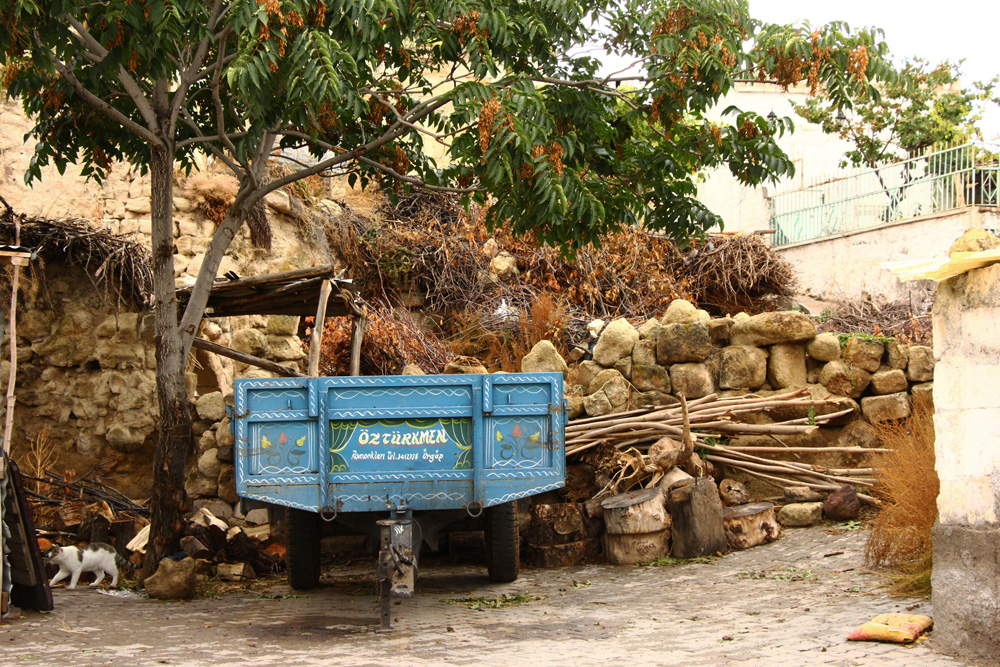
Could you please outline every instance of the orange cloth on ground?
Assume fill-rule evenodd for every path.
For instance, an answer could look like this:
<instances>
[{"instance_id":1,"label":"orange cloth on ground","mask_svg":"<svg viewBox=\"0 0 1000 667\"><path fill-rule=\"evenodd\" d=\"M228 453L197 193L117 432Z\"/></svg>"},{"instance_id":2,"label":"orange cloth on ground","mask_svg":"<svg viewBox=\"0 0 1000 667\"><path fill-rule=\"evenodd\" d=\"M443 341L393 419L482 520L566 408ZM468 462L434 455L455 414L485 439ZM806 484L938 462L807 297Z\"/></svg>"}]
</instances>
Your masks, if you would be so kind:
<instances>
[{"instance_id":1,"label":"orange cloth on ground","mask_svg":"<svg viewBox=\"0 0 1000 667\"><path fill-rule=\"evenodd\" d=\"M924 632L933 628L933 620L925 615L916 615L897 613L886 613L875 617L872 621L865 623L857 628L848 636L848 640L863 640L902 643L912 643Z\"/></svg>"}]
</instances>

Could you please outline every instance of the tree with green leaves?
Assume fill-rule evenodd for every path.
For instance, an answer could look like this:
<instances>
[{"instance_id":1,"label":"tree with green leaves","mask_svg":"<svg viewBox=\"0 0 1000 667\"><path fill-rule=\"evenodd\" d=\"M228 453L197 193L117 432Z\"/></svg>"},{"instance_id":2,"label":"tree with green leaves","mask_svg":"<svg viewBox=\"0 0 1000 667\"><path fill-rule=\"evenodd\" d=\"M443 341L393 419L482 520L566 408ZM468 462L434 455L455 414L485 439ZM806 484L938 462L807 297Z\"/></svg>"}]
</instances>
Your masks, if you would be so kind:
<instances>
[{"instance_id":1,"label":"tree with green leaves","mask_svg":"<svg viewBox=\"0 0 1000 667\"><path fill-rule=\"evenodd\" d=\"M183 372L221 257L264 195L312 174L347 173L352 184L424 188L463 195L465 203L489 204L485 222L571 251L621 227L640 224L684 238L721 222L695 198L697 172L723 166L748 185L792 175L793 165L774 140L792 125L730 107L722 123L709 122L704 115L740 80L819 85L839 104L879 93L875 83L895 80L877 31L850 32L839 22L820 28L763 24L751 18L746 0L151 0L0 0L0 46L7 96L21 100L39 142L26 179L39 179L43 165L79 163L90 177L101 180L115 161L127 161L150 172L158 392L160 427L154 463L152 531L145 573L177 547L184 503L184 461L191 445L191 416ZM173 169L192 169L200 152L226 165L238 179L239 191L207 250L190 299L179 312L174 291L172 201ZM312 156L281 178L266 180L268 162L289 155L286 149L305 149ZM600 74L601 62L579 47L594 44L634 65L613 74ZM431 142L443 146L447 160L436 163L424 148Z\"/></svg>"},{"instance_id":2,"label":"tree with green leaves","mask_svg":"<svg viewBox=\"0 0 1000 667\"><path fill-rule=\"evenodd\" d=\"M983 141L994 137L984 137L978 124L985 106L1000 105L1000 77L962 87L960 80L960 63L944 62L932 67L924 60L914 59L904 63L899 77L879 86L881 94L878 98L858 98L850 105L844 105L834 96L824 92L796 106L796 113L808 121L820 125L825 133L836 135L852 144L840 166L875 168L907 159L913 154L936 145Z\"/></svg>"}]
</instances>

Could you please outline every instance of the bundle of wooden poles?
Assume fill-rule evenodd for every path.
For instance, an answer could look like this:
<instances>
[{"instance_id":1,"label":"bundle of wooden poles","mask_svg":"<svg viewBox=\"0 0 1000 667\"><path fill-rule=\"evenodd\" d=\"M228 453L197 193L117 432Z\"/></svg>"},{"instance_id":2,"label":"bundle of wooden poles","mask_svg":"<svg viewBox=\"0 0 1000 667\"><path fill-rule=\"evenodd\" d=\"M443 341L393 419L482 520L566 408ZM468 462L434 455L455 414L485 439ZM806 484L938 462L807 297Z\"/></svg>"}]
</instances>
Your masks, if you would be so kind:
<instances>
[{"instance_id":1,"label":"bundle of wooden poles","mask_svg":"<svg viewBox=\"0 0 1000 667\"><path fill-rule=\"evenodd\" d=\"M869 488L875 483L871 468L831 469L816 465L770 458L775 455L796 455L810 453L870 454L887 451L879 448L844 447L785 447L778 436L808 433L822 425L850 413L852 408L824 414L813 414L816 408L838 404L836 400L815 400L804 390L766 397L754 395L721 398L716 394L668 406L656 406L573 421L566 427L566 453L569 460L595 447L606 445L641 456L658 440L666 436L681 442L685 440L685 415L690 425L690 436L705 460L744 473L778 487L803 486L822 492L832 491L845 484ZM796 407L808 410L811 406L810 416L765 424L740 423L735 419L742 415ZM782 446L727 446L719 443L725 439L740 434L762 434L771 436ZM874 498L860 494L862 500L873 503ZM632 475L629 480L634 484L643 481Z\"/></svg>"}]
</instances>

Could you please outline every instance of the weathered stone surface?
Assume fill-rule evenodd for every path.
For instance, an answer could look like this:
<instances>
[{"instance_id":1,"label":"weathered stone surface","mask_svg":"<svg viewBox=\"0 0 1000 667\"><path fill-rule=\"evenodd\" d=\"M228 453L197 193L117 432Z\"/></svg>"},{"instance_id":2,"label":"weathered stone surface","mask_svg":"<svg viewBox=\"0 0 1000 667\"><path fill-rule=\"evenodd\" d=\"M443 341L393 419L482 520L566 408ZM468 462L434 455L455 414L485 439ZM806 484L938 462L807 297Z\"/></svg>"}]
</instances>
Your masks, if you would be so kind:
<instances>
[{"instance_id":1,"label":"weathered stone surface","mask_svg":"<svg viewBox=\"0 0 1000 667\"><path fill-rule=\"evenodd\" d=\"M401 370L400 374L408 376L417 375L425 375L424 371L416 364L406 364Z\"/></svg>"},{"instance_id":2,"label":"weathered stone surface","mask_svg":"<svg viewBox=\"0 0 1000 667\"><path fill-rule=\"evenodd\" d=\"M231 420L227 417L220 421L215 431L216 442L218 447L234 446L234 439L231 428Z\"/></svg>"},{"instance_id":3,"label":"weathered stone surface","mask_svg":"<svg viewBox=\"0 0 1000 667\"><path fill-rule=\"evenodd\" d=\"M596 340L600 335L606 324L603 319L594 319L586 327L590 338Z\"/></svg>"},{"instance_id":4,"label":"weathered stone surface","mask_svg":"<svg viewBox=\"0 0 1000 667\"><path fill-rule=\"evenodd\" d=\"M464 357L453 360L446 365L443 371L444 374L487 374L490 372L485 367L474 360L474 359Z\"/></svg>"},{"instance_id":5,"label":"weathered stone surface","mask_svg":"<svg viewBox=\"0 0 1000 667\"><path fill-rule=\"evenodd\" d=\"M269 315L267 323L267 333L272 335L289 336L297 335L300 319L298 316L276 315Z\"/></svg>"},{"instance_id":6,"label":"weathered stone surface","mask_svg":"<svg viewBox=\"0 0 1000 667\"><path fill-rule=\"evenodd\" d=\"M669 304L660 323L664 325L679 323L694 323L700 320L697 308L689 301L682 299L674 299Z\"/></svg>"},{"instance_id":7,"label":"weathered stone surface","mask_svg":"<svg viewBox=\"0 0 1000 667\"><path fill-rule=\"evenodd\" d=\"M909 397L905 392L901 392L882 396L870 396L861 399L861 408L863 417L871 423L876 423L907 418L911 413L911 409Z\"/></svg>"},{"instance_id":8,"label":"weathered stone surface","mask_svg":"<svg viewBox=\"0 0 1000 667\"><path fill-rule=\"evenodd\" d=\"M224 398L221 392L216 391L208 393L198 397L196 404L196 410L199 417L204 420L211 422L216 422L226 417L226 408Z\"/></svg>"},{"instance_id":9,"label":"weathered stone surface","mask_svg":"<svg viewBox=\"0 0 1000 667\"><path fill-rule=\"evenodd\" d=\"M671 392L671 386L669 373L666 368L658 365L639 365L637 364L632 366L632 383L640 392L652 391L656 391L668 394Z\"/></svg>"},{"instance_id":10,"label":"weathered stone surface","mask_svg":"<svg viewBox=\"0 0 1000 667\"><path fill-rule=\"evenodd\" d=\"M217 482L217 491L219 498L227 503L234 504L239 501L239 496L237 495L235 481L235 470L233 465L223 464L221 467Z\"/></svg>"},{"instance_id":11,"label":"weathered stone surface","mask_svg":"<svg viewBox=\"0 0 1000 667\"><path fill-rule=\"evenodd\" d=\"M603 391L599 391L584 398L584 408L588 416L594 417L609 414L613 411L613 407L610 401Z\"/></svg>"},{"instance_id":12,"label":"weathered stone surface","mask_svg":"<svg viewBox=\"0 0 1000 667\"><path fill-rule=\"evenodd\" d=\"M232 346L235 350L256 356L262 356L267 348L267 337L261 332L255 329L241 329L232 333Z\"/></svg>"},{"instance_id":13,"label":"weathered stone surface","mask_svg":"<svg viewBox=\"0 0 1000 667\"><path fill-rule=\"evenodd\" d=\"M519 274L517 263L517 258L513 255L507 252L500 252L497 256L493 257L490 264L491 272L496 275L499 280L504 281L509 281Z\"/></svg>"},{"instance_id":14,"label":"weathered stone surface","mask_svg":"<svg viewBox=\"0 0 1000 667\"><path fill-rule=\"evenodd\" d=\"M185 484L185 491L190 498L201 498L216 495L218 487L217 482L217 477L209 478L202 475L198 472L192 471L189 476Z\"/></svg>"},{"instance_id":15,"label":"weathered stone surface","mask_svg":"<svg viewBox=\"0 0 1000 667\"><path fill-rule=\"evenodd\" d=\"M594 378L587 386L587 394L590 395L600 391L610 382L614 381L616 382L624 379L620 372L614 369L605 369L599 373Z\"/></svg>"},{"instance_id":16,"label":"weathered stone surface","mask_svg":"<svg viewBox=\"0 0 1000 667\"><path fill-rule=\"evenodd\" d=\"M217 449L210 449L201 454L198 458L197 465L198 471L207 478L218 478L221 468L221 463L217 457Z\"/></svg>"},{"instance_id":17,"label":"weathered stone surface","mask_svg":"<svg viewBox=\"0 0 1000 667\"><path fill-rule=\"evenodd\" d=\"M819 377L819 382L832 393L857 399L860 397L870 382L870 374L863 370L849 365L840 361L827 362L820 372Z\"/></svg>"},{"instance_id":18,"label":"weathered stone surface","mask_svg":"<svg viewBox=\"0 0 1000 667\"><path fill-rule=\"evenodd\" d=\"M847 341L842 351L842 357L844 361L868 372L875 372L880 368L882 358L884 354L884 345L878 341L852 336Z\"/></svg>"},{"instance_id":19,"label":"weathered stone surface","mask_svg":"<svg viewBox=\"0 0 1000 667\"><path fill-rule=\"evenodd\" d=\"M593 351L593 360L606 367L613 367L618 360L631 354L635 344L639 339L639 332L625 319L616 319L604 328Z\"/></svg>"},{"instance_id":20,"label":"weathered stone surface","mask_svg":"<svg viewBox=\"0 0 1000 667\"><path fill-rule=\"evenodd\" d=\"M933 392L933 382L926 382L912 385L909 389L912 399L914 408L923 406L928 408L932 413L934 409Z\"/></svg>"},{"instance_id":21,"label":"weathered stone surface","mask_svg":"<svg viewBox=\"0 0 1000 667\"><path fill-rule=\"evenodd\" d=\"M152 432L152 424L148 429L131 427L117 420L108 427L105 438L110 446L114 449L121 452L126 453L134 452L141 448L149 434Z\"/></svg>"},{"instance_id":22,"label":"weathered stone surface","mask_svg":"<svg viewBox=\"0 0 1000 667\"><path fill-rule=\"evenodd\" d=\"M932 348L927 346L910 346L908 352L907 379L913 382L927 382L933 380L934 359Z\"/></svg>"},{"instance_id":23,"label":"weathered stone surface","mask_svg":"<svg viewBox=\"0 0 1000 667\"><path fill-rule=\"evenodd\" d=\"M568 371L568 366L551 341L543 340L535 345L528 354L522 357L521 372L559 372L565 376Z\"/></svg>"},{"instance_id":24,"label":"weathered stone surface","mask_svg":"<svg viewBox=\"0 0 1000 667\"><path fill-rule=\"evenodd\" d=\"M677 404L677 399L666 393L658 391L645 391L647 392L635 393L632 397L632 403L634 407L666 405Z\"/></svg>"},{"instance_id":25,"label":"weathered stone surface","mask_svg":"<svg viewBox=\"0 0 1000 667\"><path fill-rule=\"evenodd\" d=\"M658 363L665 365L690 362L699 362L705 360L712 351L712 345L707 324L699 323L678 323L663 325L657 343L656 354Z\"/></svg>"},{"instance_id":26,"label":"weathered stone surface","mask_svg":"<svg viewBox=\"0 0 1000 667\"><path fill-rule=\"evenodd\" d=\"M806 384L806 364L805 349L803 345L792 343L779 343L771 346L768 366L767 381L774 389L797 386L802 386Z\"/></svg>"},{"instance_id":27,"label":"weathered stone surface","mask_svg":"<svg viewBox=\"0 0 1000 667\"><path fill-rule=\"evenodd\" d=\"M814 490L807 486L794 486L783 488L783 495L785 502L790 504L801 503L809 503L822 502L824 499L824 494Z\"/></svg>"},{"instance_id":28,"label":"weathered stone surface","mask_svg":"<svg viewBox=\"0 0 1000 667\"><path fill-rule=\"evenodd\" d=\"M632 357L633 367L639 365L656 365L656 349L657 343L656 339L640 339L633 348ZM657 332L662 327L657 326Z\"/></svg>"},{"instance_id":29,"label":"weathered stone surface","mask_svg":"<svg viewBox=\"0 0 1000 667\"><path fill-rule=\"evenodd\" d=\"M632 376L633 363L631 356L626 356L621 359L615 364L614 369L619 371L625 378L631 380Z\"/></svg>"},{"instance_id":30,"label":"weathered stone surface","mask_svg":"<svg viewBox=\"0 0 1000 667\"><path fill-rule=\"evenodd\" d=\"M216 439L214 431L209 429L204 431L198 440L198 453L200 454L206 451L216 449L217 445Z\"/></svg>"},{"instance_id":31,"label":"weathered stone surface","mask_svg":"<svg viewBox=\"0 0 1000 667\"><path fill-rule=\"evenodd\" d=\"M767 366L767 356L765 351L760 348L749 346L734 346L725 347L721 350L718 368L719 388L724 389L756 389L760 387L766 382Z\"/></svg>"},{"instance_id":32,"label":"weathered stone surface","mask_svg":"<svg viewBox=\"0 0 1000 667\"><path fill-rule=\"evenodd\" d=\"M576 383L584 386L588 388L591 383L602 371L606 370L603 366L591 360L587 360L580 363L577 368Z\"/></svg>"},{"instance_id":33,"label":"weathered stone surface","mask_svg":"<svg viewBox=\"0 0 1000 667\"><path fill-rule=\"evenodd\" d=\"M727 317L711 319L706 323L709 330L709 334L712 344L719 347L723 347L729 344L731 337L731 330L734 319Z\"/></svg>"},{"instance_id":34,"label":"weathered stone surface","mask_svg":"<svg viewBox=\"0 0 1000 667\"><path fill-rule=\"evenodd\" d=\"M881 446L881 442L877 432L870 424L862 420L854 420L844 427L838 437L837 445L843 447L858 447L871 448Z\"/></svg>"},{"instance_id":35,"label":"weathered stone surface","mask_svg":"<svg viewBox=\"0 0 1000 667\"><path fill-rule=\"evenodd\" d=\"M657 340L661 326L661 324L658 319L651 318L638 328L640 341L651 340L655 342Z\"/></svg>"},{"instance_id":36,"label":"weathered stone surface","mask_svg":"<svg viewBox=\"0 0 1000 667\"><path fill-rule=\"evenodd\" d=\"M189 557L178 561L165 558L160 561L156 572L145 580L144 584L146 592L151 598L163 600L188 599L193 599L196 592L196 561Z\"/></svg>"},{"instance_id":37,"label":"weathered stone surface","mask_svg":"<svg viewBox=\"0 0 1000 667\"><path fill-rule=\"evenodd\" d=\"M580 417L585 411L584 405L585 397L577 395L571 394L565 397L568 405L568 418L571 420Z\"/></svg>"},{"instance_id":38,"label":"weathered stone surface","mask_svg":"<svg viewBox=\"0 0 1000 667\"><path fill-rule=\"evenodd\" d=\"M908 384L905 374L902 370L894 369L890 370L884 370L873 374L871 380L871 391L875 394L881 395L899 392L907 390Z\"/></svg>"},{"instance_id":39,"label":"weathered stone surface","mask_svg":"<svg viewBox=\"0 0 1000 667\"><path fill-rule=\"evenodd\" d=\"M301 359L305 357L306 353L298 336L287 336L267 335L267 358L279 361L292 361Z\"/></svg>"},{"instance_id":40,"label":"weathered stone surface","mask_svg":"<svg viewBox=\"0 0 1000 667\"><path fill-rule=\"evenodd\" d=\"M623 377L617 379L613 379L603 386L603 390L614 410L617 411L627 405L629 396L629 390L627 382Z\"/></svg>"},{"instance_id":41,"label":"weathered stone surface","mask_svg":"<svg viewBox=\"0 0 1000 667\"><path fill-rule=\"evenodd\" d=\"M98 457L104 449L104 443L103 439L91 433L82 431L77 435L76 446L77 452L83 456Z\"/></svg>"},{"instance_id":42,"label":"weathered stone surface","mask_svg":"<svg viewBox=\"0 0 1000 667\"><path fill-rule=\"evenodd\" d=\"M808 316L802 313L790 311L778 311L758 314L747 319L739 319L734 322L731 331L731 340L732 344L759 346L780 343L806 341L816 336L817 330L815 322Z\"/></svg>"},{"instance_id":43,"label":"weathered stone surface","mask_svg":"<svg viewBox=\"0 0 1000 667\"><path fill-rule=\"evenodd\" d=\"M909 358L908 351L908 347L899 343L892 339L888 339L885 344L886 352L886 364L893 369L905 370L907 366Z\"/></svg>"},{"instance_id":44,"label":"weathered stone surface","mask_svg":"<svg viewBox=\"0 0 1000 667\"><path fill-rule=\"evenodd\" d=\"M207 510L214 516L225 521L229 519L233 514L233 508L232 503L219 499L199 499L192 502L193 510L198 510L203 508Z\"/></svg>"},{"instance_id":45,"label":"weathered stone surface","mask_svg":"<svg viewBox=\"0 0 1000 667\"><path fill-rule=\"evenodd\" d=\"M202 336L211 341L216 341L222 336L223 332L222 328L217 323L205 320L207 321L203 321L202 330Z\"/></svg>"},{"instance_id":46,"label":"weathered stone surface","mask_svg":"<svg viewBox=\"0 0 1000 667\"><path fill-rule=\"evenodd\" d=\"M703 397L713 392L714 388L710 372L707 366L701 363L684 363L671 366L670 371L671 386L674 394L681 394L690 399Z\"/></svg>"},{"instance_id":47,"label":"weathered stone surface","mask_svg":"<svg viewBox=\"0 0 1000 667\"><path fill-rule=\"evenodd\" d=\"M792 503L781 508L778 512L777 519L782 526L791 527L803 527L815 525L821 521L823 516L823 503L819 502L808 502L806 503Z\"/></svg>"},{"instance_id":48,"label":"weathered stone surface","mask_svg":"<svg viewBox=\"0 0 1000 667\"><path fill-rule=\"evenodd\" d=\"M854 487L850 485L844 485L830 494L823 503L823 512L829 518L835 521L848 521L857 519L861 506L860 500Z\"/></svg>"},{"instance_id":49,"label":"weathered stone surface","mask_svg":"<svg viewBox=\"0 0 1000 667\"><path fill-rule=\"evenodd\" d=\"M949 249L949 256L959 252L978 252L995 248L1000 247L1000 239L984 229L980 228L970 228L961 236L953 242Z\"/></svg>"}]
</instances>

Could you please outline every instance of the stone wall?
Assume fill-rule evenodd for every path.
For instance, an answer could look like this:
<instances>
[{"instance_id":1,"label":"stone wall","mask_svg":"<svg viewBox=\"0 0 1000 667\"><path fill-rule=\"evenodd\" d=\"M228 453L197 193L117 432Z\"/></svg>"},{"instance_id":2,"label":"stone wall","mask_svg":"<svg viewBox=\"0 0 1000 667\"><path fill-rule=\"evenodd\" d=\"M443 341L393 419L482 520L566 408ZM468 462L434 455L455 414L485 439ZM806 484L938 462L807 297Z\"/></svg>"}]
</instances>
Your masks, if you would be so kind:
<instances>
[{"instance_id":1,"label":"stone wall","mask_svg":"<svg viewBox=\"0 0 1000 667\"><path fill-rule=\"evenodd\" d=\"M995 660L1000 653L1000 445L1000 344L995 331L1000 318L1000 265L994 265L943 281L933 309L934 351L937 362L934 392L936 469L939 477L938 520L934 533L933 598L936 642L944 649L968 657Z\"/></svg>"}]
</instances>

